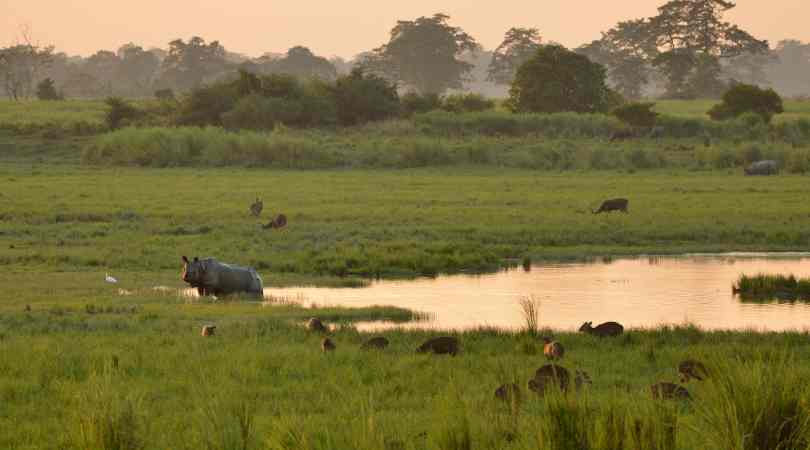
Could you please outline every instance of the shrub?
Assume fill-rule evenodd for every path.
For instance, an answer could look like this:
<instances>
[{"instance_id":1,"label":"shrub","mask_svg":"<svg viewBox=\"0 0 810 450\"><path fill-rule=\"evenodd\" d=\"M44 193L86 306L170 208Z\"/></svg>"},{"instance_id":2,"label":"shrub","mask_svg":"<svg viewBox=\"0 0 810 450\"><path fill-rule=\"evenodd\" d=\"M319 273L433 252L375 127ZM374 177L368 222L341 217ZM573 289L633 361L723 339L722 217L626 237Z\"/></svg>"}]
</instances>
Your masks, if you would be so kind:
<instances>
[{"instance_id":1,"label":"shrub","mask_svg":"<svg viewBox=\"0 0 810 450\"><path fill-rule=\"evenodd\" d=\"M471 93L466 94L452 94L444 97L441 102L441 109L445 111L457 113L472 112L481 112L491 110L495 108L495 102L479 94Z\"/></svg>"},{"instance_id":2,"label":"shrub","mask_svg":"<svg viewBox=\"0 0 810 450\"><path fill-rule=\"evenodd\" d=\"M171 88L167 88L163 89L159 89L154 92L154 95L156 99L164 101L172 101L176 99L174 92Z\"/></svg>"},{"instance_id":3,"label":"shrub","mask_svg":"<svg viewBox=\"0 0 810 450\"><path fill-rule=\"evenodd\" d=\"M535 54L518 69L510 90L510 97L506 105L512 112L535 112L548 113L568 111L583 113L608 111L611 94L606 84L606 71L604 67L589 60L586 56L578 54L558 45L549 45L540 47Z\"/></svg>"},{"instance_id":4,"label":"shrub","mask_svg":"<svg viewBox=\"0 0 810 450\"><path fill-rule=\"evenodd\" d=\"M633 127L639 127L650 128L655 126L658 115L653 109L655 103L642 103L632 102L615 109L610 113L626 124Z\"/></svg>"},{"instance_id":5,"label":"shrub","mask_svg":"<svg viewBox=\"0 0 810 450\"><path fill-rule=\"evenodd\" d=\"M236 86L232 83L219 83L208 86L205 86L194 90L185 98L180 107L175 121L177 125L186 126L200 126L213 125L218 126L222 125L221 118L222 114L232 109L237 101Z\"/></svg>"},{"instance_id":6,"label":"shrub","mask_svg":"<svg viewBox=\"0 0 810 450\"><path fill-rule=\"evenodd\" d=\"M107 125L110 130L115 130L131 123L142 115L141 111L139 110L123 99L118 97L109 97L104 101L109 108L105 117Z\"/></svg>"},{"instance_id":7,"label":"shrub","mask_svg":"<svg viewBox=\"0 0 810 450\"><path fill-rule=\"evenodd\" d=\"M405 117L409 117L415 114L424 113L441 109L441 97L436 94L426 94L422 95L414 92L409 92L401 97L401 109L402 113Z\"/></svg>"},{"instance_id":8,"label":"shrub","mask_svg":"<svg viewBox=\"0 0 810 450\"><path fill-rule=\"evenodd\" d=\"M38 83L36 90L36 95L39 100L48 101L55 101L64 99L63 95L58 92L55 87L55 82L50 78L46 78Z\"/></svg>"},{"instance_id":9,"label":"shrub","mask_svg":"<svg viewBox=\"0 0 810 450\"><path fill-rule=\"evenodd\" d=\"M757 86L744 84L738 84L726 91L722 98L722 102L714 106L708 113L713 120L725 120L736 117L748 112L757 114L769 123L773 115L784 112L782 98L772 89L762 89Z\"/></svg>"},{"instance_id":10,"label":"shrub","mask_svg":"<svg viewBox=\"0 0 810 450\"><path fill-rule=\"evenodd\" d=\"M338 122L343 125L353 125L390 118L398 114L400 107L399 98L395 85L380 77L365 73L360 69L354 69L349 75L338 77L334 87L334 95Z\"/></svg>"}]
</instances>

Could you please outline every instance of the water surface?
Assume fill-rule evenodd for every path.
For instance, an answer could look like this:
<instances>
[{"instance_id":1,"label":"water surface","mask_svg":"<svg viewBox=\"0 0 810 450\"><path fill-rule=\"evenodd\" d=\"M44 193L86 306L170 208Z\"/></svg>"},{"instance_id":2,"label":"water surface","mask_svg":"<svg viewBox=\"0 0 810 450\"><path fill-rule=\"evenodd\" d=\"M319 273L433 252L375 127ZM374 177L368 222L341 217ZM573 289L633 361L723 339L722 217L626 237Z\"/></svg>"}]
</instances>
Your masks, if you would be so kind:
<instances>
[{"instance_id":1,"label":"water surface","mask_svg":"<svg viewBox=\"0 0 810 450\"><path fill-rule=\"evenodd\" d=\"M410 323L404 327L467 329L482 326L489 326L513 329L520 327L523 321L518 303L522 297L532 296L541 302L541 325L558 329L575 330L585 321L601 322L615 319L628 327L653 327L658 325L691 323L707 329L803 330L810 327L810 305L799 302L744 302L732 294L732 285L740 274L780 273L810 278L810 254L738 254L626 258L591 263L539 264L527 272L521 269L482 275L456 275L406 281L378 281L365 288L304 288L266 289L264 294L305 299L306 303L356 307L378 305L392 305L429 313L433 319L427 322ZM365 329L382 328L394 324L366 323L358 326Z\"/></svg>"}]
</instances>

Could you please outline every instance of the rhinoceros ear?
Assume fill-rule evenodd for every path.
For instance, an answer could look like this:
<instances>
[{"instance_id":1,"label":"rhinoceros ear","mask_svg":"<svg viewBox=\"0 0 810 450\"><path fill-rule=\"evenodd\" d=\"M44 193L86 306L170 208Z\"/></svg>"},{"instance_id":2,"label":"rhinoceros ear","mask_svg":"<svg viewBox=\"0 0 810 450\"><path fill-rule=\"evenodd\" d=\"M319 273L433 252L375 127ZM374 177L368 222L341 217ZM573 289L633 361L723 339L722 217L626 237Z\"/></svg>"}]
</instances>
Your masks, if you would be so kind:
<instances>
[{"instance_id":1,"label":"rhinoceros ear","mask_svg":"<svg viewBox=\"0 0 810 450\"><path fill-rule=\"evenodd\" d=\"M186 256L182 256L182 261L187 264L189 263L189 261L187 257Z\"/></svg>"}]
</instances>

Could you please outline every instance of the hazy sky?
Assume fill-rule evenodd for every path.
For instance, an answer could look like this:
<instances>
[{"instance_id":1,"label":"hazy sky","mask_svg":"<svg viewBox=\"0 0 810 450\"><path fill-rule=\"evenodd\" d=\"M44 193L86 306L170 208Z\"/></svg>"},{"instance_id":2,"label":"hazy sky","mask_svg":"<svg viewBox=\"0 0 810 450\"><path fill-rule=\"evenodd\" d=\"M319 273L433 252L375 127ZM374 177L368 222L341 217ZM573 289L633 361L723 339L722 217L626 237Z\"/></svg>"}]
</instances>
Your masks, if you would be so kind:
<instances>
[{"instance_id":1,"label":"hazy sky","mask_svg":"<svg viewBox=\"0 0 810 450\"><path fill-rule=\"evenodd\" d=\"M282 52L294 45L307 45L317 54L349 57L384 43L397 19L410 19L439 12L450 14L454 25L462 27L487 48L497 47L508 27L517 26L540 28L543 37L573 47L600 37L598 32L608 29L618 21L653 15L663 0L509 0L491 1L455 0L408 0L396 2L381 0L229 0L146 0L136 1L104 0L0 0L0 47L12 43L22 26L29 25L37 42L56 45L57 49L72 54L88 55L99 49L115 49L124 43L134 42L145 47L165 47L170 40L198 35L208 40L218 40L229 50L256 56L268 51ZM737 7L727 18L759 37L775 42L788 37L810 42L810 0L737 0Z\"/></svg>"}]
</instances>

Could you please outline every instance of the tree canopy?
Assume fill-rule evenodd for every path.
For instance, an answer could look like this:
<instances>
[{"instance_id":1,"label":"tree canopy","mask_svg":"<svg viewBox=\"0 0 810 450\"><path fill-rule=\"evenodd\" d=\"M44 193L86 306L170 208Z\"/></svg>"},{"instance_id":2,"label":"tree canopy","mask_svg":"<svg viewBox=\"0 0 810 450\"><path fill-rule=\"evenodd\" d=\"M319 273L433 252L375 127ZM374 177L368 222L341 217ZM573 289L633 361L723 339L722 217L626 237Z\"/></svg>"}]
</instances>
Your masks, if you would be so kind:
<instances>
[{"instance_id":1,"label":"tree canopy","mask_svg":"<svg viewBox=\"0 0 810 450\"><path fill-rule=\"evenodd\" d=\"M514 78L515 73L519 67L531 57L541 45L542 39L537 28L511 28L507 32L503 41L496 49L493 53L491 62L488 69L487 79L498 84L510 84Z\"/></svg>"},{"instance_id":2,"label":"tree canopy","mask_svg":"<svg viewBox=\"0 0 810 450\"><path fill-rule=\"evenodd\" d=\"M436 14L431 17L421 17L412 21L399 21L391 31L389 42L374 50L362 63L366 70L381 74L392 80L411 88L423 94L440 94L449 89L459 89L473 66L459 58L463 53L477 50L479 46L475 40L460 28L449 25L449 16L442 14Z\"/></svg>"}]
</instances>

